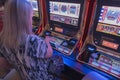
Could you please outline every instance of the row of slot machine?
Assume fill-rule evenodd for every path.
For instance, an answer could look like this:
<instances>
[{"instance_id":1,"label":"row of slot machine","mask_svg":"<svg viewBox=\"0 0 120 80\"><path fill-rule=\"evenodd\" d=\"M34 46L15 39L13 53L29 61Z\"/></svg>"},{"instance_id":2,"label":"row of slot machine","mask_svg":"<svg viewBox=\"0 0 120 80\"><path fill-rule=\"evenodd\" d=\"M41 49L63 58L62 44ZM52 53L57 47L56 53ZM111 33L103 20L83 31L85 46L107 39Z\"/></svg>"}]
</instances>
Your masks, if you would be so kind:
<instances>
[{"instance_id":1,"label":"row of slot machine","mask_svg":"<svg viewBox=\"0 0 120 80\"><path fill-rule=\"evenodd\" d=\"M40 13L40 5L39 7L40 3L38 0L26 0L29 1L31 3L33 10L33 18L32 16L33 24L32 22L33 26L33 31L35 34L38 29L40 22L41 18Z\"/></svg>"},{"instance_id":2,"label":"row of slot machine","mask_svg":"<svg viewBox=\"0 0 120 80\"><path fill-rule=\"evenodd\" d=\"M47 20L49 25L45 26L47 29L44 34L49 36L54 37L55 41L50 41L50 43L54 50L55 50L68 57L72 55L77 53L77 54L75 58L77 62L90 66L106 73L116 78L116 79L120 79L120 0L46 0L44 1L46 9L43 13L47 14ZM33 25L37 26L38 28L40 20L39 4L41 0L28 0L32 3L35 14L33 20Z\"/></svg>"}]
</instances>

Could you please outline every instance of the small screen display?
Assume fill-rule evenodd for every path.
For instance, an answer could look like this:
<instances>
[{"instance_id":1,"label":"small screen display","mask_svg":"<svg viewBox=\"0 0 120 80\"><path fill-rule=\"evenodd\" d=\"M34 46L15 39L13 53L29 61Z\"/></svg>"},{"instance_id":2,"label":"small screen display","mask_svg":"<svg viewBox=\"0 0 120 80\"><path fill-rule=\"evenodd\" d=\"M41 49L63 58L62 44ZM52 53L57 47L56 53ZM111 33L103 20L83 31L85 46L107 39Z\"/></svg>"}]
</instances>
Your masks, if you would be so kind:
<instances>
[{"instance_id":1,"label":"small screen display","mask_svg":"<svg viewBox=\"0 0 120 80\"><path fill-rule=\"evenodd\" d=\"M78 21L80 13L80 6L82 5L75 3L71 3L57 2L51 1L49 2L50 10L50 20L51 20L63 23L72 25L77 26L78 26Z\"/></svg>"},{"instance_id":2,"label":"small screen display","mask_svg":"<svg viewBox=\"0 0 120 80\"><path fill-rule=\"evenodd\" d=\"M33 27L33 32L36 32L38 29L40 21L40 14L39 16L40 13L38 8L39 4L38 6L39 2L39 0L26 0L31 3L33 10L33 14L32 21L33 19L32 23Z\"/></svg>"},{"instance_id":3,"label":"small screen display","mask_svg":"<svg viewBox=\"0 0 120 80\"><path fill-rule=\"evenodd\" d=\"M117 50L119 46L118 44L111 42L103 40L102 43L103 46L111 48Z\"/></svg>"},{"instance_id":4,"label":"small screen display","mask_svg":"<svg viewBox=\"0 0 120 80\"><path fill-rule=\"evenodd\" d=\"M38 1L36 0L27 0L31 3L33 10L33 15L37 17L39 16L38 11Z\"/></svg>"},{"instance_id":5,"label":"small screen display","mask_svg":"<svg viewBox=\"0 0 120 80\"><path fill-rule=\"evenodd\" d=\"M62 33L63 33L63 28L55 27L55 31Z\"/></svg>"}]
</instances>

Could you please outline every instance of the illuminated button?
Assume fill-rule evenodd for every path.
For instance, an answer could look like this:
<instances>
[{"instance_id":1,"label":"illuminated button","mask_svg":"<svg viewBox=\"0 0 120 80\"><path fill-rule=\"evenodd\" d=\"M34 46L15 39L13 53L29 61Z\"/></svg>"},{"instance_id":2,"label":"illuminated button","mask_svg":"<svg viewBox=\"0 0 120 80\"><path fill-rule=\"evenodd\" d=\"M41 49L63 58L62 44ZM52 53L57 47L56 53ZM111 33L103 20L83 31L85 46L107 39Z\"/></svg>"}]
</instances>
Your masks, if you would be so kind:
<instances>
[{"instance_id":1,"label":"illuminated button","mask_svg":"<svg viewBox=\"0 0 120 80\"><path fill-rule=\"evenodd\" d=\"M50 43L55 44L55 42L54 41L50 41Z\"/></svg>"},{"instance_id":2,"label":"illuminated button","mask_svg":"<svg viewBox=\"0 0 120 80\"><path fill-rule=\"evenodd\" d=\"M63 51L63 48L62 47L58 47L58 50Z\"/></svg>"},{"instance_id":3,"label":"illuminated button","mask_svg":"<svg viewBox=\"0 0 120 80\"><path fill-rule=\"evenodd\" d=\"M119 36L120 34L120 28L116 28L116 32Z\"/></svg>"},{"instance_id":4,"label":"illuminated button","mask_svg":"<svg viewBox=\"0 0 120 80\"><path fill-rule=\"evenodd\" d=\"M64 22L65 20L65 18L63 16L60 20L62 21L60 22Z\"/></svg>"},{"instance_id":5,"label":"illuminated button","mask_svg":"<svg viewBox=\"0 0 120 80\"><path fill-rule=\"evenodd\" d=\"M120 30L119 29L118 34L120 34Z\"/></svg>"},{"instance_id":6,"label":"illuminated button","mask_svg":"<svg viewBox=\"0 0 120 80\"><path fill-rule=\"evenodd\" d=\"M69 53L70 51L70 49L66 48L64 48L64 52L66 53Z\"/></svg>"},{"instance_id":7,"label":"illuminated button","mask_svg":"<svg viewBox=\"0 0 120 80\"><path fill-rule=\"evenodd\" d=\"M112 68L116 70L119 70L120 72L120 63L119 62L117 63L114 62L112 65Z\"/></svg>"},{"instance_id":8,"label":"illuminated button","mask_svg":"<svg viewBox=\"0 0 120 80\"><path fill-rule=\"evenodd\" d=\"M99 66L99 64L95 62L92 62L93 65L98 66Z\"/></svg>"},{"instance_id":9,"label":"illuminated button","mask_svg":"<svg viewBox=\"0 0 120 80\"><path fill-rule=\"evenodd\" d=\"M50 28L50 30L53 30L53 28Z\"/></svg>"},{"instance_id":10,"label":"illuminated button","mask_svg":"<svg viewBox=\"0 0 120 80\"><path fill-rule=\"evenodd\" d=\"M111 72L117 75L120 75L120 73L114 70L111 70Z\"/></svg>"},{"instance_id":11,"label":"illuminated button","mask_svg":"<svg viewBox=\"0 0 120 80\"><path fill-rule=\"evenodd\" d=\"M65 41L61 44L65 47L68 46L68 42L66 41Z\"/></svg>"},{"instance_id":12,"label":"illuminated button","mask_svg":"<svg viewBox=\"0 0 120 80\"><path fill-rule=\"evenodd\" d=\"M118 71L120 71L118 67L114 66L114 67L111 68Z\"/></svg>"},{"instance_id":13,"label":"illuminated button","mask_svg":"<svg viewBox=\"0 0 120 80\"><path fill-rule=\"evenodd\" d=\"M109 68L105 66L101 65L101 69L102 68L106 70L109 70Z\"/></svg>"},{"instance_id":14,"label":"illuminated button","mask_svg":"<svg viewBox=\"0 0 120 80\"><path fill-rule=\"evenodd\" d=\"M64 50L65 53L69 53L69 50Z\"/></svg>"},{"instance_id":15,"label":"illuminated button","mask_svg":"<svg viewBox=\"0 0 120 80\"><path fill-rule=\"evenodd\" d=\"M102 62L102 66L103 65L110 68L112 66L110 64L106 62L107 63Z\"/></svg>"},{"instance_id":16,"label":"illuminated button","mask_svg":"<svg viewBox=\"0 0 120 80\"><path fill-rule=\"evenodd\" d=\"M108 60L106 59L103 61L108 62Z\"/></svg>"},{"instance_id":17,"label":"illuminated button","mask_svg":"<svg viewBox=\"0 0 120 80\"><path fill-rule=\"evenodd\" d=\"M59 45L55 45L55 46L58 50L59 46Z\"/></svg>"},{"instance_id":18,"label":"illuminated button","mask_svg":"<svg viewBox=\"0 0 120 80\"><path fill-rule=\"evenodd\" d=\"M98 55L96 53L92 53L91 57L92 56L94 58L98 58Z\"/></svg>"}]
</instances>

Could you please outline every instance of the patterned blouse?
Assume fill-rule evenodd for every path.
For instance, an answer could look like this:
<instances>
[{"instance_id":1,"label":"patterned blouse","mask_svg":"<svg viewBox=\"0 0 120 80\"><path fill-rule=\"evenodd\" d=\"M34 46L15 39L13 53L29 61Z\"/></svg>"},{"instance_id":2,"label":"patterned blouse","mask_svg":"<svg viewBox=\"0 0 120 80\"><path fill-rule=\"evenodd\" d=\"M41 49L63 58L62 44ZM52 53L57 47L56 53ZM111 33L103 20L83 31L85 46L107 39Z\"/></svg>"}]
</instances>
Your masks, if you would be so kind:
<instances>
[{"instance_id":1,"label":"patterned blouse","mask_svg":"<svg viewBox=\"0 0 120 80\"><path fill-rule=\"evenodd\" d=\"M51 58L46 59L45 56L47 52L47 48L48 48L46 44L43 39L40 38L34 35L29 35L26 40L26 44L22 45L20 45L20 48L18 52L16 54L15 51L11 49L7 49L3 47L0 47L0 53L4 55L5 57L9 62L10 63L14 65L23 78L23 80L58 80L60 79L56 77L49 73L48 72L48 65ZM8 51L10 52L7 52Z\"/></svg>"}]
</instances>

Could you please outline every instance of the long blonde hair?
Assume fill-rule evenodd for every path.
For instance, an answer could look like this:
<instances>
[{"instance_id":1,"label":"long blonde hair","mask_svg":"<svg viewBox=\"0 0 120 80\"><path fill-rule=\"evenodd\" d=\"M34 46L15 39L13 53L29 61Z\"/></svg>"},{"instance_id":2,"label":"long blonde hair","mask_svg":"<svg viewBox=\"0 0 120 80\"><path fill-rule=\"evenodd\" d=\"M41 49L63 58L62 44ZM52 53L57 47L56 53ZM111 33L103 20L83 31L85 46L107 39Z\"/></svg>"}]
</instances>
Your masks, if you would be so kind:
<instances>
[{"instance_id":1,"label":"long blonde hair","mask_svg":"<svg viewBox=\"0 0 120 80\"><path fill-rule=\"evenodd\" d=\"M32 15L31 17L32 12L32 8L30 4L31 3L29 3L25 0L8 0L8 1L5 5L4 21L4 24L3 29L0 35L0 44L2 44L2 45L13 49L17 49L19 46L21 44L25 42L25 39L26 35L30 34L32 31L32 19L31 21L32 17L31 19Z\"/></svg>"}]
</instances>

